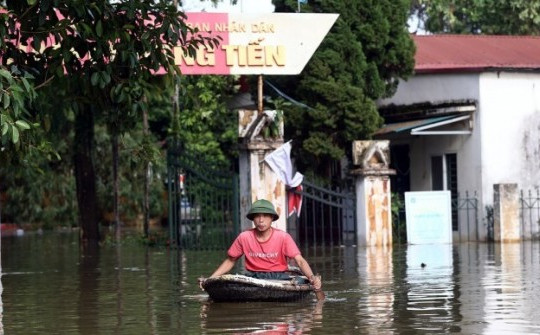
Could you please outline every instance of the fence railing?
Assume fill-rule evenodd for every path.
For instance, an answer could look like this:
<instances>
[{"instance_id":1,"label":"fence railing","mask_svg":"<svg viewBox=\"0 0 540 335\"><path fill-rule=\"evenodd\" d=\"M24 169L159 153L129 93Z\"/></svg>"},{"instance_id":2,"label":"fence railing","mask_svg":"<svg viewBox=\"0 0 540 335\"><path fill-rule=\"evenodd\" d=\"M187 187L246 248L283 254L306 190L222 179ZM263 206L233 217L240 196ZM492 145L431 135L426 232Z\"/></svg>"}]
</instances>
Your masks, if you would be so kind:
<instances>
[{"instance_id":1,"label":"fence railing","mask_svg":"<svg viewBox=\"0 0 540 335\"><path fill-rule=\"evenodd\" d=\"M356 207L356 198L354 193L351 189L343 188L328 188L309 182L304 179L302 186L302 191L293 191L303 196L301 214L297 220L295 230L292 234L303 247L324 245L329 246L350 245L356 243L356 226L355 221Z\"/></svg>"},{"instance_id":2,"label":"fence railing","mask_svg":"<svg viewBox=\"0 0 540 335\"><path fill-rule=\"evenodd\" d=\"M193 250L219 250L228 248L238 233L239 211L238 176L227 167L215 162L205 160L205 156L191 153L181 148L172 147L168 153L168 209L169 238L171 247Z\"/></svg>"},{"instance_id":3,"label":"fence railing","mask_svg":"<svg viewBox=\"0 0 540 335\"><path fill-rule=\"evenodd\" d=\"M478 214L478 200L476 191L471 195L467 190L463 196L458 191L457 197L452 200L452 221L457 223L452 225L454 234L455 236L457 234L458 241L476 241L479 239ZM398 244L407 242L406 219L405 207L401 207L392 217L393 223L393 241Z\"/></svg>"},{"instance_id":4,"label":"fence railing","mask_svg":"<svg viewBox=\"0 0 540 335\"><path fill-rule=\"evenodd\" d=\"M465 196L461 197L459 191L457 194L457 198L452 203L452 211L453 219L457 217L458 226L457 233L460 241L479 241L478 209L478 199L476 190L471 196L468 191L465 191Z\"/></svg>"},{"instance_id":5,"label":"fence railing","mask_svg":"<svg viewBox=\"0 0 540 335\"><path fill-rule=\"evenodd\" d=\"M537 189L534 191L529 190L526 192L522 190L520 192L520 206L521 220L520 231L522 239L540 239L540 190Z\"/></svg>"}]
</instances>

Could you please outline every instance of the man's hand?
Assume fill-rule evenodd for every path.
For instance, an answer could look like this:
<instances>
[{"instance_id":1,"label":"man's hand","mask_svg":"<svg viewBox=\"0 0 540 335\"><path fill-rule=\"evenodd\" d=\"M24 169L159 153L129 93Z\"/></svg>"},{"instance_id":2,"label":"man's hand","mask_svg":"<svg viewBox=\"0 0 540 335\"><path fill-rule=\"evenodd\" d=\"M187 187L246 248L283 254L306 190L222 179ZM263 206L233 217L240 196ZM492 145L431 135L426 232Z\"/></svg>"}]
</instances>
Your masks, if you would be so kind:
<instances>
[{"instance_id":1,"label":"man's hand","mask_svg":"<svg viewBox=\"0 0 540 335\"><path fill-rule=\"evenodd\" d=\"M204 291L203 284L205 280L205 278L203 277L199 277L198 279L198 283L201 290Z\"/></svg>"},{"instance_id":2,"label":"man's hand","mask_svg":"<svg viewBox=\"0 0 540 335\"><path fill-rule=\"evenodd\" d=\"M322 288L322 283L320 275L312 275L310 279L310 282L313 287L313 291L314 291L318 301L324 301L325 299L325 293L322 291L321 286Z\"/></svg>"},{"instance_id":3,"label":"man's hand","mask_svg":"<svg viewBox=\"0 0 540 335\"><path fill-rule=\"evenodd\" d=\"M316 291L321 290L322 284L321 277L317 275L312 275L310 278L310 283L313 287L314 291Z\"/></svg>"}]
</instances>

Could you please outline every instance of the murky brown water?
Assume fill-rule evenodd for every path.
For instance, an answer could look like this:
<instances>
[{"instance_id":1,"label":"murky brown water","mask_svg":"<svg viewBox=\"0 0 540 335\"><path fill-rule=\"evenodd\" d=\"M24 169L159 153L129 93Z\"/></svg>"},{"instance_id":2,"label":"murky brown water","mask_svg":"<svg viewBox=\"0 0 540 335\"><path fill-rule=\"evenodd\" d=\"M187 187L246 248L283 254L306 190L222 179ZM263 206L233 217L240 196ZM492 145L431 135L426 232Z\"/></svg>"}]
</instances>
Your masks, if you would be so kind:
<instances>
[{"instance_id":1,"label":"murky brown water","mask_svg":"<svg viewBox=\"0 0 540 335\"><path fill-rule=\"evenodd\" d=\"M445 333L480 334L540 334L540 278L540 243L530 243L497 245L481 244L464 244L437 246L413 246L390 249L341 248L304 250L305 256L322 276L327 299L322 304L312 300L290 303L211 303L196 284L198 276L211 273L224 256L224 252L180 252L163 249L148 249L135 244L115 248L108 245L83 255L80 251L76 234L54 234L2 238L2 308L1 325L5 334L367 334L422 334Z\"/></svg>"}]
</instances>

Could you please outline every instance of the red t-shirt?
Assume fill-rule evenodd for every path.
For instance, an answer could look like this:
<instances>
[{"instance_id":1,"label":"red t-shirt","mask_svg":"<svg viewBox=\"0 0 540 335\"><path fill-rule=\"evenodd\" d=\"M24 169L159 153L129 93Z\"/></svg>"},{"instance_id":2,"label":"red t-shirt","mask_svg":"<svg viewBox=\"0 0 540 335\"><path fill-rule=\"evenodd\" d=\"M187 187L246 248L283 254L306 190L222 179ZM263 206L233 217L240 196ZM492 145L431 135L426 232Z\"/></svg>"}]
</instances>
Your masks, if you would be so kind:
<instances>
[{"instance_id":1,"label":"red t-shirt","mask_svg":"<svg viewBox=\"0 0 540 335\"><path fill-rule=\"evenodd\" d=\"M288 270L287 258L293 258L301 253L291 236L286 232L272 227L272 234L268 240L264 242L259 242L256 238L255 228L243 232L240 233L231 246L228 251L228 256L232 257L236 259L244 255L245 257L245 266L247 271L268 272L281 272Z\"/></svg>"}]
</instances>

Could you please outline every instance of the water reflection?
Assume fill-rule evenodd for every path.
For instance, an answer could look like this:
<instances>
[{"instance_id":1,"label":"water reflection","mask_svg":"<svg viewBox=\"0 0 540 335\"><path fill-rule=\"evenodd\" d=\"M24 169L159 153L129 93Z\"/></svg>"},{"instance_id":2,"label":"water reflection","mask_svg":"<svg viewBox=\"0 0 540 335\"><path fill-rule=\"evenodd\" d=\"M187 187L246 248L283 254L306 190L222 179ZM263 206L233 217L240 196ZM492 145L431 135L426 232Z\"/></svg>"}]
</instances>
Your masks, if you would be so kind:
<instances>
[{"instance_id":1,"label":"water reflection","mask_svg":"<svg viewBox=\"0 0 540 335\"><path fill-rule=\"evenodd\" d=\"M99 314L100 310L99 301L99 279L100 275L99 270L99 247L96 243L91 243L84 249L79 256L78 277L78 301L77 305L78 315L83 316L77 319L77 325L79 333L84 334L95 328L99 323Z\"/></svg>"},{"instance_id":2,"label":"water reflection","mask_svg":"<svg viewBox=\"0 0 540 335\"><path fill-rule=\"evenodd\" d=\"M29 235L2 239L2 274L0 278L0 335L5 328L7 334L303 334L361 334L365 333L408 334L460 333L467 334L540 334L540 320L537 307L540 303L540 291L536 288L540 275L540 242L505 244L462 243L453 245L399 246L392 248L336 248L303 250L315 270L323 276L326 299L322 304L313 299L290 303L214 303L198 288L197 277L211 273L222 259L224 251L184 251L143 247L139 245L107 246L80 249L77 236L48 234L33 236Z\"/></svg>"},{"instance_id":3,"label":"water reflection","mask_svg":"<svg viewBox=\"0 0 540 335\"><path fill-rule=\"evenodd\" d=\"M0 264L0 335L2 335L4 334L3 321L3 304L2 300L3 288L2 282L1 265L1 261Z\"/></svg>"},{"instance_id":4,"label":"water reflection","mask_svg":"<svg viewBox=\"0 0 540 335\"><path fill-rule=\"evenodd\" d=\"M367 312L370 317L370 321L366 326L366 331L377 333L380 324L389 324L394 318L392 307L394 303L394 295L392 291L386 288L391 287L393 280L393 260L391 247L367 247L364 254L363 249L359 253L360 258L358 272L361 275L358 277L360 281L365 280L365 284L371 289L366 299L359 300L359 311L365 303ZM388 333L394 333L389 328Z\"/></svg>"},{"instance_id":5,"label":"water reflection","mask_svg":"<svg viewBox=\"0 0 540 335\"><path fill-rule=\"evenodd\" d=\"M416 330L427 331L438 331L442 330L457 331L457 329L447 329L447 325L460 317L458 309L453 309L457 289L453 272L453 263L452 244L427 244L425 245L410 245L407 249L407 264L406 279L409 289L407 293L407 310L414 313L414 317L410 326Z\"/></svg>"},{"instance_id":6,"label":"water reflection","mask_svg":"<svg viewBox=\"0 0 540 335\"><path fill-rule=\"evenodd\" d=\"M1 248L2 244L1 241L2 233L0 229L0 335L3 335L4 333L3 322L3 305L2 296L3 292L2 277L2 271L1 252ZM1 207L0 209L1 211ZM1 218L1 214L0 216ZM1 223L1 219L0 221Z\"/></svg>"},{"instance_id":7,"label":"water reflection","mask_svg":"<svg viewBox=\"0 0 540 335\"><path fill-rule=\"evenodd\" d=\"M320 301L315 302L309 301L301 301L303 302L285 303L258 302L244 303L220 303L206 302L201 305L201 330L211 333L250 334L271 334L275 335L286 334L310 334L315 328L320 327L323 315L323 308L324 302Z\"/></svg>"},{"instance_id":8,"label":"water reflection","mask_svg":"<svg viewBox=\"0 0 540 335\"><path fill-rule=\"evenodd\" d=\"M485 264L485 275L482 281L485 300L484 310L486 327L486 331L492 333L498 332L515 333L540 333L540 326L538 322L538 304L540 296L537 292L535 282L527 268L532 265L531 261L538 263L538 245L514 243L510 243L501 245L494 249L494 259ZM523 320L524 316L528 316L527 321ZM536 320L536 325L532 326L533 321ZM530 248L533 252L527 253Z\"/></svg>"}]
</instances>

